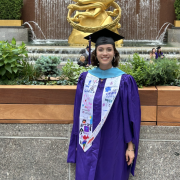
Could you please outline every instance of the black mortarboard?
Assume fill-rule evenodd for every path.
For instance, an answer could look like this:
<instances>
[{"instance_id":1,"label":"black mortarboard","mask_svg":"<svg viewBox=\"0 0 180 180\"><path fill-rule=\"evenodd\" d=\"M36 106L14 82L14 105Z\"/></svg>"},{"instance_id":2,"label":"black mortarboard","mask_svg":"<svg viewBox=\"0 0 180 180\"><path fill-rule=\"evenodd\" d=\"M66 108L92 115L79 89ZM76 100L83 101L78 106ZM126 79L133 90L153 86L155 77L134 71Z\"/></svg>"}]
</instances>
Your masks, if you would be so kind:
<instances>
[{"instance_id":1,"label":"black mortarboard","mask_svg":"<svg viewBox=\"0 0 180 180\"><path fill-rule=\"evenodd\" d=\"M100 30L89 35L85 37L84 38L88 40L92 39L91 40L93 43L94 41L96 48L98 45L107 44L115 44L115 40L116 41L123 39L125 37L120 36L120 35L109 30L105 28L101 30Z\"/></svg>"},{"instance_id":2,"label":"black mortarboard","mask_svg":"<svg viewBox=\"0 0 180 180\"><path fill-rule=\"evenodd\" d=\"M155 49L161 49L161 46L159 46Z\"/></svg>"},{"instance_id":3,"label":"black mortarboard","mask_svg":"<svg viewBox=\"0 0 180 180\"><path fill-rule=\"evenodd\" d=\"M89 63L90 65L90 60L91 56L90 58L91 54L90 56L91 48L91 41L94 42L96 47L100 45L106 44L110 44L115 45L115 42L119 40L124 39L124 38L125 37L121 36L120 35L105 28L104 29L97 31L83 38L89 40Z\"/></svg>"}]
</instances>

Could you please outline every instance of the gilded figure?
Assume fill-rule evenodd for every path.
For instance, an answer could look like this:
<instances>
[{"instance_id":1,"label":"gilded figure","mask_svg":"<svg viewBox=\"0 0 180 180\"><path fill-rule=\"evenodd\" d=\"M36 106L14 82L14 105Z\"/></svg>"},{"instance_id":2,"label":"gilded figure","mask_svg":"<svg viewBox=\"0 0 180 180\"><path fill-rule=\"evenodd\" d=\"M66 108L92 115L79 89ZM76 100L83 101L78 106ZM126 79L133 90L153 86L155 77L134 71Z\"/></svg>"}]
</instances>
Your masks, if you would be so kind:
<instances>
[{"instance_id":1,"label":"gilded figure","mask_svg":"<svg viewBox=\"0 0 180 180\"><path fill-rule=\"evenodd\" d=\"M84 39L84 37L96 31L106 28L118 34L118 30L121 26L119 23L121 16L121 9L118 4L114 2L116 0L96 0L98 1L92 0L72 0L77 3L68 5L69 12L68 13L67 19L69 23L73 26L73 30L70 36L69 37L68 41L70 45L87 45L88 41ZM120 46L123 42L123 40L119 40L121 41L116 42L116 46ZM115 9L112 11L107 11L108 7L109 8L112 7ZM75 13L73 16L71 14Z\"/></svg>"}]
</instances>

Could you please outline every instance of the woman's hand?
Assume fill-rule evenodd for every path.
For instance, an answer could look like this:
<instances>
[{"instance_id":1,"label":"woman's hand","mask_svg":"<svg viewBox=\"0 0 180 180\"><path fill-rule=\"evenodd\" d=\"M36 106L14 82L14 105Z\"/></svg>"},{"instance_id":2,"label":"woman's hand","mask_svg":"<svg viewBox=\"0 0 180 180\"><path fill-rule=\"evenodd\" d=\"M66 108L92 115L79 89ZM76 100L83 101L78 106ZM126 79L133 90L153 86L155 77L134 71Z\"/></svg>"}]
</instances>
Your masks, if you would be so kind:
<instances>
[{"instance_id":1,"label":"woman's hand","mask_svg":"<svg viewBox=\"0 0 180 180\"><path fill-rule=\"evenodd\" d=\"M127 148L126 153L126 161L128 165L128 166L132 164L135 156L134 151L129 151Z\"/></svg>"},{"instance_id":2,"label":"woman's hand","mask_svg":"<svg viewBox=\"0 0 180 180\"><path fill-rule=\"evenodd\" d=\"M128 148L127 148L125 156L126 156L126 161L128 165L128 166L132 164L135 157L134 150L134 146L132 142L129 142L128 144Z\"/></svg>"}]
</instances>

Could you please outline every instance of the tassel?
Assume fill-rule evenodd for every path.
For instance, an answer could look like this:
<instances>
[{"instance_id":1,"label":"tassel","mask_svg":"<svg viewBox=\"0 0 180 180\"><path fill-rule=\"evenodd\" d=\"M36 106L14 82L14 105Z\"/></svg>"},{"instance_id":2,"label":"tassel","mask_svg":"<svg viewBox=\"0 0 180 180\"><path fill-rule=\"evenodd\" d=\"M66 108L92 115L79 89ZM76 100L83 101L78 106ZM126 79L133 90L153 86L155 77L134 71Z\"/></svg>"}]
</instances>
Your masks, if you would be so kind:
<instances>
[{"instance_id":1,"label":"tassel","mask_svg":"<svg viewBox=\"0 0 180 180\"><path fill-rule=\"evenodd\" d=\"M90 66L91 62L91 36L89 36L89 54L88 63Z\"/></svg>"}]
</instances>

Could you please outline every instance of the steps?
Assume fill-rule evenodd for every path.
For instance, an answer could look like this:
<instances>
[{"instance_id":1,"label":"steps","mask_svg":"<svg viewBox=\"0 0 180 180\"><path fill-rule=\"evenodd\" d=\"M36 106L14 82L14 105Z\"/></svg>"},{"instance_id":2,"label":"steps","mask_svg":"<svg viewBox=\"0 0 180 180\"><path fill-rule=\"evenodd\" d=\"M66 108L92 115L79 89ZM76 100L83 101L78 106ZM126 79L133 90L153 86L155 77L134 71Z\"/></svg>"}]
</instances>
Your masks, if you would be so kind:
<instances>
[{"instance_id":1,"label":"steps","mask_svg":"<svg viewBox=\"0 0 180 180\"><path fill-rule=\"evenodd\" d=\"M69 59L76 63L81 55L80 52L85 47L78 47L60 46L27 46L29 61L33 62L35 61L42 56L56 56L61 58L61 63L65 64L68 60ZM128 58L132 59L134 53L137 53L146 60L149 60L149 54L152 48L153 47L124 47L122 48L117 48L117 49L120 54L120 58L121 62L127 62ZM180 60L180 48L168 47L164 47L163 46L162 51L167 58L172 59L176 58L176 59Z\"/></svg>"}]
</instances>

